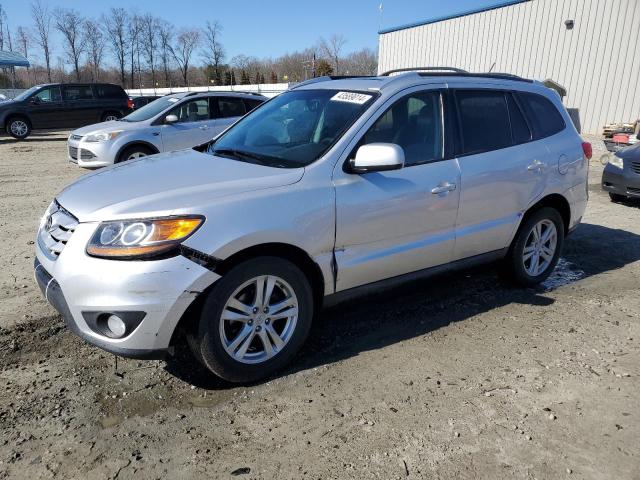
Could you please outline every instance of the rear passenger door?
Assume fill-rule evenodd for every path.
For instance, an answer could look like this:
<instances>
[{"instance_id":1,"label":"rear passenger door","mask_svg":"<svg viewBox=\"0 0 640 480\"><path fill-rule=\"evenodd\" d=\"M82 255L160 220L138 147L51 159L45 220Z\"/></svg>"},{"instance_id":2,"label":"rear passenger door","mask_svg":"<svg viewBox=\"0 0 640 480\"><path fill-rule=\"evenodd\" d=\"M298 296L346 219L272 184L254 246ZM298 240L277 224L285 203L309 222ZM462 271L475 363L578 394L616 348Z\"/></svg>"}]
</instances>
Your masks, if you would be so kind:
<instances>
[{"instance_id":1,"label":"rear passenger door","mask_svg":"<svg viewBox=\"0 0 640 480\"><path fill-rule=\"evenodd\" d=\"M455 258L460 259L499 250L507 246L524 212L545 189L549 168L549 152L541 142L532 141L531 129L518 101L512 92L498 89L460 89L453 89L452 100L457 113L458 140L456 150L461 172L461 197L456 232Z\"/></svg>"},{"instance_id":2,"label":"rear passenger door","mask_svg":"<svg viewBox=\"0 0 640 480\"><path fill-rule=\"evenodd\" d=\"M73 127L79 127L100 122L99 110L90 85L63 85L62 88L65 107L69 114L68 121L68 126Z\"/></svg>"},{"instance_id":3,"label":"rear passenger door","mask_svg":"<svg viewBox=\"0 0 640 480\"><path fill-rule=\"evenodd\" d=\"M247 112L247 110L241 97L219 97L212 97L212 102L215 109L214 112L213 133L212 138L224 130L236 121Z\"/></svg>"}]
</instances>

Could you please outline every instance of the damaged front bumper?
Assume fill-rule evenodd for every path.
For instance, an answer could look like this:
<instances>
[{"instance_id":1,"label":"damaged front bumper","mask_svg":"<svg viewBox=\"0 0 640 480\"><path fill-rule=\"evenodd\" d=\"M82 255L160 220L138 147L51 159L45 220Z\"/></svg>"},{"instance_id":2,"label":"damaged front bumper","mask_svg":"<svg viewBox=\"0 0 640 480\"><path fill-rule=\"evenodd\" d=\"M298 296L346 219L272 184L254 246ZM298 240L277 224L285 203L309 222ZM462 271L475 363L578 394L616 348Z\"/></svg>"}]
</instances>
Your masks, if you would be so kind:
<instances>
[{"instance_id":1,"label":"damaged front bumper","mask_svg":"<svg viewBox=\"0 0 640 480\"><path fill-rule=\"evenodd\" d=\"M96 226L95 224L80 224L57 258L51 258L37 241L35 271L36 279L46 298L63 317L67 326L84 340L105 350L121 356L140 358L159 358L169 348L176 326L189 306L200 293L220 278L218 274L181 255L160 260L142 261L120 261L95 258L85 254L85 247ZM111 338L91 321L98 316L119 312L130 312L143 313L141 320L121 338Z\"/></svg>"}]
</instances>

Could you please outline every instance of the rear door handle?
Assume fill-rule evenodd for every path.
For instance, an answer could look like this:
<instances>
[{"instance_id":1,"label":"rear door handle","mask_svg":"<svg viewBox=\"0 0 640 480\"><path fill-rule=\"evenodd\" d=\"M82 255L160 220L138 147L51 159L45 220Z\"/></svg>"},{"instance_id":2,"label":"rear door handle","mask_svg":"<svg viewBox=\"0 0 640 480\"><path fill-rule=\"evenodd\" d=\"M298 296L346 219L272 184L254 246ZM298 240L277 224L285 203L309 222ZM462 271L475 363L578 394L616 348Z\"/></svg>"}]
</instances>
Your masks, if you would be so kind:
<instances>
[{"instance_id":1,"label":"rear door handle","mask_svg":"<svg viewBox=\"0 0 640 480\"><path fill-rule=\"evenodd\" d=\"M431 193L434 194L439 194L448 192L453 191L457 188L456 184L454 183L445 182L431 189Z\"/></svg>"},{"instance_id":2,"label":"rear door handle","mask_svg":"<svg viewBox=\"0 0 640 480\"><path fill-rule=\"evenodd\" d=\"M538 160L534 160L531 164L527 166L527 170L532 171L539 171L543 170L544 166L545 166L544 163Z\"/></svg>"}]
</instances>

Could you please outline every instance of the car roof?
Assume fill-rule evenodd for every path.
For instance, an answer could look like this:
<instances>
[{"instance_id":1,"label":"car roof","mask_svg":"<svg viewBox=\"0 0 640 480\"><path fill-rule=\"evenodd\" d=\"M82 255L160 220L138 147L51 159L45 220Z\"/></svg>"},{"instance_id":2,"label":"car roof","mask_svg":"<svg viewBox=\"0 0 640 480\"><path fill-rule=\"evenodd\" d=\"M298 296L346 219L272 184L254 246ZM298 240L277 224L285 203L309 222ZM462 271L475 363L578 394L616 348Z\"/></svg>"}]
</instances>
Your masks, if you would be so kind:
<instances>
[{"instance_id":1,"label":"car roof","mask_svg":"<svg viewBox=\"0 0 640 480\"><path fill-rule=\"evenodd\" d=\"M480 83L499 85L503 88L508 85L518 88L524 86L543 86L540 82L504 73L473 73L451 69L446 69L435 71L428 71L400 69L376 76L363 76L341 77L332 76L318 77L296 85L291 89L314 89L351 90L361 91L370 90L385 92L395 92L415 85L433 83L447 83L451 82L475 84Z\"/></svg>"}]
</instances>

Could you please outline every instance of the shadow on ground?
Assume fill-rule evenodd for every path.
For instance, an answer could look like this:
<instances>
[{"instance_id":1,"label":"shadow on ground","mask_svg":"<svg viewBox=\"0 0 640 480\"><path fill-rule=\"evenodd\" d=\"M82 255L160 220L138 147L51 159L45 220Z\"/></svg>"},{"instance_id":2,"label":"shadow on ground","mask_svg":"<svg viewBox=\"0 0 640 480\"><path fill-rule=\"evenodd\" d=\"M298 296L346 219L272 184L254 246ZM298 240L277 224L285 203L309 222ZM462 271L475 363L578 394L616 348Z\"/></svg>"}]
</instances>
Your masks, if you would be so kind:
<instances>
[{"instance_id":1,"label":"shadow on ground","mask_svg":"<svg viewBox=\"0 0 640 480\"><path fill-rule=\"evenodd\" d=\"M364 297L324 310L315 322L306 345L291 367L281 374L287 374L340 361L370 350L380 349L392 344L423 335L453 323L463 321L480 314L513 303L541 306L549 306L555 301L541 289L522 289L512 287L497 275L497 268L493 266L449 274L408 284L370 296ZM589 224L584 224L567 240L563 258L584 272L587 277L619 269L640 259L640 236L627 231ZM185 350L181 349L176 356L168 361L166 368L168 372L189 383L205 389L229 389L229 384L218 379L193 360Z\"/></svg>"}]
</instances>

